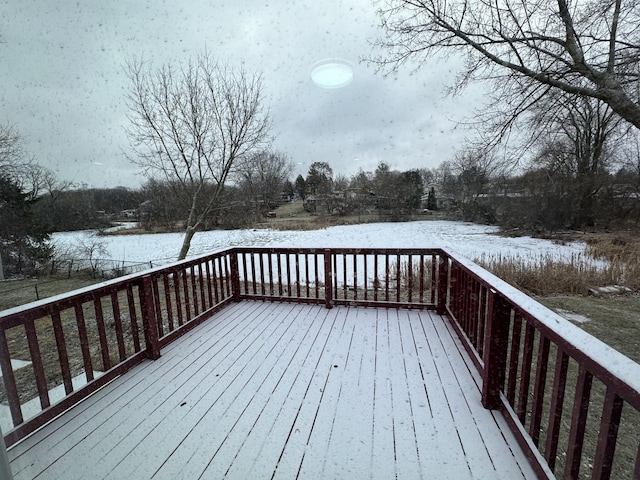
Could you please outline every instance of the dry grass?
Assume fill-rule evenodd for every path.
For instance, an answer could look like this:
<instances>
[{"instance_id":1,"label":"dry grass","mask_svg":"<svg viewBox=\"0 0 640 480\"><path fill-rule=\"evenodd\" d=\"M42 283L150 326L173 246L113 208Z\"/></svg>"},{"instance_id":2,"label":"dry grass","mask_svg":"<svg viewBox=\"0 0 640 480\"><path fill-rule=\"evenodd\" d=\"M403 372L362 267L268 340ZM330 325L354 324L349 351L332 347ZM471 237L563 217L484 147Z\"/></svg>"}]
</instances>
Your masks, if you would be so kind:
<instances>
[{"instance_id":1,"label":"dry grass","mask_svg":"<svg viewBox=\"0 0 640 480\"><path fill-rule=\"evenodd\" d=\"M585 254L572 255L569 259L561 259L546 255L524 257L507 255L484 255L474 261L507 282L530 294L539 295L566 294L587 294L590 288L615 285L621 285L634 290L640 289L640 259L638 251L629 251L623 255L616 255L611 250L598 246L598 255L593 254L597 251L589 244Z\"/></svg>"},{"instance_id":2,"label":"dry grass","mask_svg":"<svg viewBox=\"0 0 640 480\"><path fill-rule=\"evenodd\" d=\"M298 216L287 218L282 218L268 219L262 226L275 230L315 230L327 228L332 226L349 225L353 225L380 221L380 217L376 215L346 216L313 216L307 215L305 216Z\"/></svg>"}]
</instances>

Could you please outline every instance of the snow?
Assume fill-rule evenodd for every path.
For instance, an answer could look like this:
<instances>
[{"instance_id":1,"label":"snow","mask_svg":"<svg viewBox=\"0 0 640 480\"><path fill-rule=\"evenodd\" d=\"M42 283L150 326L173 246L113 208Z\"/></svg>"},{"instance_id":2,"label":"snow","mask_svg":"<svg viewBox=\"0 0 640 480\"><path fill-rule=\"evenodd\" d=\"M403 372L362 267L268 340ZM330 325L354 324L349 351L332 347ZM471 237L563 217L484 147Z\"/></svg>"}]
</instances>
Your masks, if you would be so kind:
<instances>
[{"instance_id":1,"label":"snow","mask_svg":"<svg viewBox=\"0 0 640 480\"><path fill-rule=\"evenodd\" d=\"M578 323L585 323L591 320L586 316L562 309L555 309L556 312L564 318L572 321Z\"/></svg>"},{"instance_id":2,"label":"snow","mask_svg":"<svg viewBox=\"0 0 640 480\"><path fill-rule=\"evenodd\" d=\"M26 366L31 365L31 362L17 359L10 359L11 366L14 371L15 371ZM2 373L0 370L0 378L2 377Z\"/></svg>"},{"instance_id":3,"label":"snow","mask_svg":"<svg viewBox=\"0 0 640 480\"><path fill-rule=\"evenodd\" d=\"M556 258L567 258L584 253L584 243L576 242L560 245L548 240L527 237L509 238L496 235L498 227L461 222L440 221L418 221L394 223L378 223L331 227L317 230L303 231L284 231L265 229L223 230L200 232L193 237L189 257L202 255L223 248L234 246L257 246L313 248L367 247L378 248L409 248L449 247L471 259L494 255L511 256L524 259L545 256ZM183 237L183 233L164 233L160 234L109 236L95 237L95 241L102 243L112 260L135 262L151 262L155 265L170 263L176 259ZM53 233L54 244L61 247L75 245L82 239L96 235L94 231Z\"/></svg>"}]
</instances>

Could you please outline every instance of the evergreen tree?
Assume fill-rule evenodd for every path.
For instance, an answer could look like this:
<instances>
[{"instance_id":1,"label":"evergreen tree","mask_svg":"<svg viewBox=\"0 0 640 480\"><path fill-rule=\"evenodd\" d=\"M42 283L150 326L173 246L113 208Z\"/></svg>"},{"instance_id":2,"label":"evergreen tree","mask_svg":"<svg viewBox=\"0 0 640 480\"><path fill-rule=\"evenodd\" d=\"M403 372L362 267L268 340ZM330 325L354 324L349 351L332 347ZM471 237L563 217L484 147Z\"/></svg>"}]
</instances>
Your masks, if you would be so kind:
<instances>
[{"instance_id":1,"label":"evergreen tree","mask_svg":"<svg viewBox=\"0 0 640 480\"><path fill-rule=\"evenodd\" d=\"M437 201L434 187L431 187L428 194L427 201L427 209L430 210L437 210Z\"/></svg>"},{"instance_id":2,"label":"evergreen tree","mask_svg":"<svg viewBox=\"0 0 640 480\"><path fill-rule=\"evenodd\" d=\"M7 175L0 175L0 252L5 275L30 275L36 271L40 263L48 261L52 254L52 248L49 244L49 231L37 220L32 211L33 204L38 201L23 191L17 182Z\"/></svg>"},{"instance_id":3,"label":"evergreen tree","mask_svg":"<svg viewBox=\"0 0 640 480\"><path fill-rule=\"evenodd\" d=\"M295 181L295 190L300 197L304 200L306 197L308 192L307 191L307 185L306 181L302 175L298 175L298 176Z\"/></svg>"},{"instance_id":4,"label":"evergreen tree","mask_svg":"<svg viewBox=\"0 0 640 480\"><path fill-rule=\"evenodd\" d=\"M308 193L315 195L326 195L332 192L333 188L333 171L327 162L315 162L310 165L306 181Z\"/></svg>"}]
</instances>

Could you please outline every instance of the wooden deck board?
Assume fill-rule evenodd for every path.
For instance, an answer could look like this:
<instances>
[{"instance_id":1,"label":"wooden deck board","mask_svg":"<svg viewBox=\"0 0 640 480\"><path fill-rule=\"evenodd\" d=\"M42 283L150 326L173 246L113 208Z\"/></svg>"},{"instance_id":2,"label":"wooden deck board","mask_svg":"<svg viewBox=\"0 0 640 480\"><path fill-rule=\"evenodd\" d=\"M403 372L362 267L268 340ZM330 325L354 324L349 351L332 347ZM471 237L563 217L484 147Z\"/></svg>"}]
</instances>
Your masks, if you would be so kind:
<instances>
[{"instance_id":1,"label":"wooden deck board","mask_svg":"<svg viewBox=\"0 0 640 480\"><path fill-rule=\"evenodd\" d=\"M16 479L29 478L355 478L536 478L499 413L483 409L480 402L477 374L448 323L432 312L341 307L328 310L319 306L254 302L244 302L232 305L164 349L160 360L144 362L8 451Z\"/></svg>"}]
</instances>

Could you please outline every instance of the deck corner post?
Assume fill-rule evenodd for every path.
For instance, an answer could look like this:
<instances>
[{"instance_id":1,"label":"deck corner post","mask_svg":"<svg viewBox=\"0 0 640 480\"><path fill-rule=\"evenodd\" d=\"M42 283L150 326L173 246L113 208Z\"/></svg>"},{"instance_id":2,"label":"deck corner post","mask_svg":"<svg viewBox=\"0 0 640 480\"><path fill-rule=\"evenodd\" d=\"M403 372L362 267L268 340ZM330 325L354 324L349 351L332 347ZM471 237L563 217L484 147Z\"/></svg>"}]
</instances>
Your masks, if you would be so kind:
<instances>
[{"instance_id":1,"label":"deck corner post","mask_svg":"<svg viewBox=\"0 0 640 480\"><path fill-rule=\"evenodd\" d=\"M332 266L332 253L331 249L324 249L324 259L325 293L325 305L327 309L331 309L333 306L333 286L334 274Z\"/></svg>"},{"instance_id":2,"label":"deck corner post","mask_svg":"<svg viewBox=\"0 0 640 480\"><path fill-rule=\"evenodd\" d=\"M141 296L141 307L146 347L146 351L148 358L155 360L161 357L160 351L158 329L156 321L156 315L153 288L151 275L147 274L142 277Z\"/></svg>"},{"instance_id":3,"label":"deck corner post","mask_svg":"<svg viewBox=\"0 0 640 480\"><path fill-rule=\"evenodd\" d=\"M492 289L489 293L487 319L484 342L484 369L482 373L482 405L488 409L499 409L501 404L500 393L505 383L506 373L509 327L511 312L510 304L500 295Z\"/></svg>"},{"instance_id":4,"label":"deck corner post","mask_svg":"<svg viewBox=\"0 0 640 480\"><path fill-rule=\"evenodd\" d=\"M231 250L230 255L230 259L232 295L233 301L240 302L241 298L240 293L240 283L239 268L238 257L239 253L235 250Z\"/></svg>"},{"instance_id":5,"label":"deck corner post","mask_svg":"<svg viewBox=\"0 0 640 480\"><path fill-rule=\"evenodd\" d=\"M440 252L439 257L438 287L437 306L437 311L438 315L446 315L446 300L448 288L448 276L449 265L448 256L444 252Z\"/></svg>"}]
</instances>

